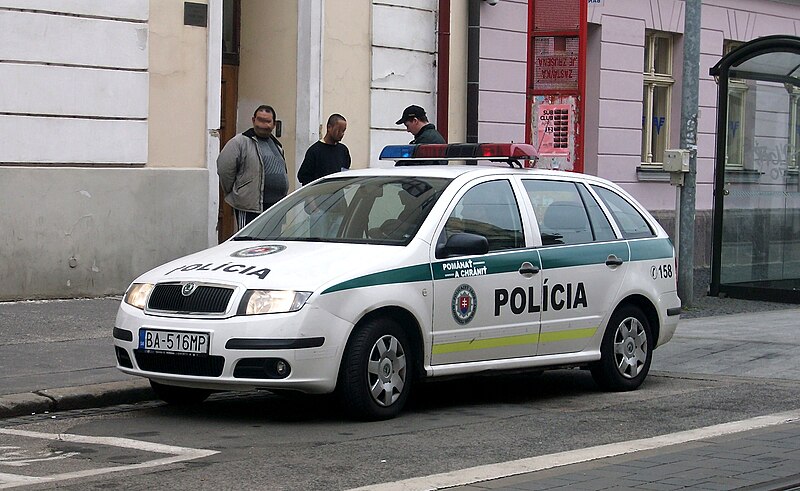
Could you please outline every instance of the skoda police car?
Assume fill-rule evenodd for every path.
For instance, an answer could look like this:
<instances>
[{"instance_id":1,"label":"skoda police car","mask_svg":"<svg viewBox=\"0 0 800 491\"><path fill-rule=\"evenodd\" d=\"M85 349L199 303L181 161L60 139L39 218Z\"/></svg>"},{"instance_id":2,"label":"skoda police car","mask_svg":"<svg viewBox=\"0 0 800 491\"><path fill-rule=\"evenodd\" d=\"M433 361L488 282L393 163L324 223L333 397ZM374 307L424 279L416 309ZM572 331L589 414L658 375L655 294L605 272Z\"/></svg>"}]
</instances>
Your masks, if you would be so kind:
<instances>
[{"instance_id":1,"label":"skoda police car","mask_svg":"<svg viewBox=\"0 0 800 491\"><path fill-rule=\"evenodd\" d=\"M528 168L535 153L530 145L510 144L389 146L381 157L416 164L415 159L443 160L480 158L526 165L403 165L382 169L351 170L327 176L292 193L220 245L164 264L140 276L129 287L120 306L113 332L118 368L126 373L148 378L157 395L169 403L201 402L213 391L261 389L335 395L349 414L365 419L391 418L400 412L414 383L424 378L492 371L573 367L588 368L599 386L613 391L637 389L648 373L655 349L672 338L680 316L673 243L653 217L627 193L611 182L589 175Z\"/></svg>"}]
</instances>

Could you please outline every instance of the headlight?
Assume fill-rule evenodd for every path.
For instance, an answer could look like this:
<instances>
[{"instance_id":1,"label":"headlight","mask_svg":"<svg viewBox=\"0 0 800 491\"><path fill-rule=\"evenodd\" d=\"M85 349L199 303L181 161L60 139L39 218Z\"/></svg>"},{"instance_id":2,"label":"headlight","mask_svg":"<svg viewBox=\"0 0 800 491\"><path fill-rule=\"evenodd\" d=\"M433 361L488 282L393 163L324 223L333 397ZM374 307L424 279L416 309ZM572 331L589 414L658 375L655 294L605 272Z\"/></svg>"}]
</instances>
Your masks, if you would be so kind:
<instances>
[{"instance_id":1,"label":"headlight","mask_svg":"<svg viewBox=\"0 0 800 491\"><path fill-rule=\"evenodd\" d=\"M297 311L303 306L313 292L302 292L278 290L248 290L243 297L239 306L237 315L249 315L273 313L281 313Z\"/></svg>"},{"instance_id":2,"label":"headlight","mask_svg":"<svg viewBox=\"0 0 800 491\"><path fill-rule=\"evenodd\" d=\"M124 297L124 302L132 306L143 310L145 306L150 293L155 285L148 283L133 283L129 288Z\"/></svg>"}]
</instances>

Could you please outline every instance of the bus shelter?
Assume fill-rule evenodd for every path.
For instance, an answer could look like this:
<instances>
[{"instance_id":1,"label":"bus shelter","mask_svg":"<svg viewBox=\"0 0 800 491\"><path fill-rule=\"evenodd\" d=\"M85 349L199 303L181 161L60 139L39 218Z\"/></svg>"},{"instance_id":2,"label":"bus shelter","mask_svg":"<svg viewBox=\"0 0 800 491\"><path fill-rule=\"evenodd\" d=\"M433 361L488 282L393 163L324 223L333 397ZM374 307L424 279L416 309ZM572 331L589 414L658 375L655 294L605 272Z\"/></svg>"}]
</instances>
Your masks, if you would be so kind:
<instances>
[{"instance_id":1,"label":"bus shelter","mask_svg":"<svg viewBox=\"0 0 800 491\"><path fill-rule=\"evenodd\" d=\"M713 236L710 294L714 296L725 295L738 298L800 303L800 181L797 176L800 159L800 37L779 35L759 38L741 45L724 56L710 71L718 83L717 138L714 183Z\"/></svg>"}]
</instances>

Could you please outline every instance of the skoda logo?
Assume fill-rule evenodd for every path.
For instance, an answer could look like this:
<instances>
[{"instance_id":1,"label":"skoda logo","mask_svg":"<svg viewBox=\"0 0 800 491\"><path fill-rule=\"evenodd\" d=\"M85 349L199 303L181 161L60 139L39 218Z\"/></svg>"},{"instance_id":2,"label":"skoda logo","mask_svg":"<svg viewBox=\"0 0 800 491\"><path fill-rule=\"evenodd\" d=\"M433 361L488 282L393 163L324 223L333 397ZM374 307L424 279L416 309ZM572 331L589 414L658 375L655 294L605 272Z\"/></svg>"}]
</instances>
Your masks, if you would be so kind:
<instances>
[{"instance_id":1,"label":"skoda logo","mask_svg":"<svg viewBox=\"0 0 800 491\"><path fill-rule=\"evenodd\" d=\"M187 283L182 286L181 292L183 296L189 296L195 291L197 286L195 283L191 282Z\"/></svg>"}]
</instances>

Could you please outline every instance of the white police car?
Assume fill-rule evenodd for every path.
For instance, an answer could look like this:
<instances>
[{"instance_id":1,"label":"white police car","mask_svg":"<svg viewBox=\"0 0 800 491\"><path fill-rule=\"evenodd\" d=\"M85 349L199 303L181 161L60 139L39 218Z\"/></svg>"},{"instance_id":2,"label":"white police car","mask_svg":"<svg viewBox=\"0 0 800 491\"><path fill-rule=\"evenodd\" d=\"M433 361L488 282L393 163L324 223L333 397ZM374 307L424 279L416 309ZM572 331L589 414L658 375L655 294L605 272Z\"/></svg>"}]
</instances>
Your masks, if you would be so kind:
<instances>
[{"instance_id":1,"label":"white police car","mask_svg":"<svg viewBox=\"0 0 800 491\"><path fill-rule=\"evenodd\" d=\"M213 390L283 389L312 393L334 393L351 414L367 419L394 417L402 409L413 383L420 378L499 370L575 366L587 367L601 387L611 390L635 390L647 375L655 348L671 339L680 317L673 244L657 222L619 186L592 176L543 170L457 165L426 165L348 171L323 178L294 192L221 245L176 260L145 273L130 286L119 309L113 334L118 366L123 372L148 378L158 396L171 403L200 402ZM382 158L403 159L422 155L427 159L533 157L531 146L510 144L472 145L388 146Z\"/></svg>"}]
</instances>

